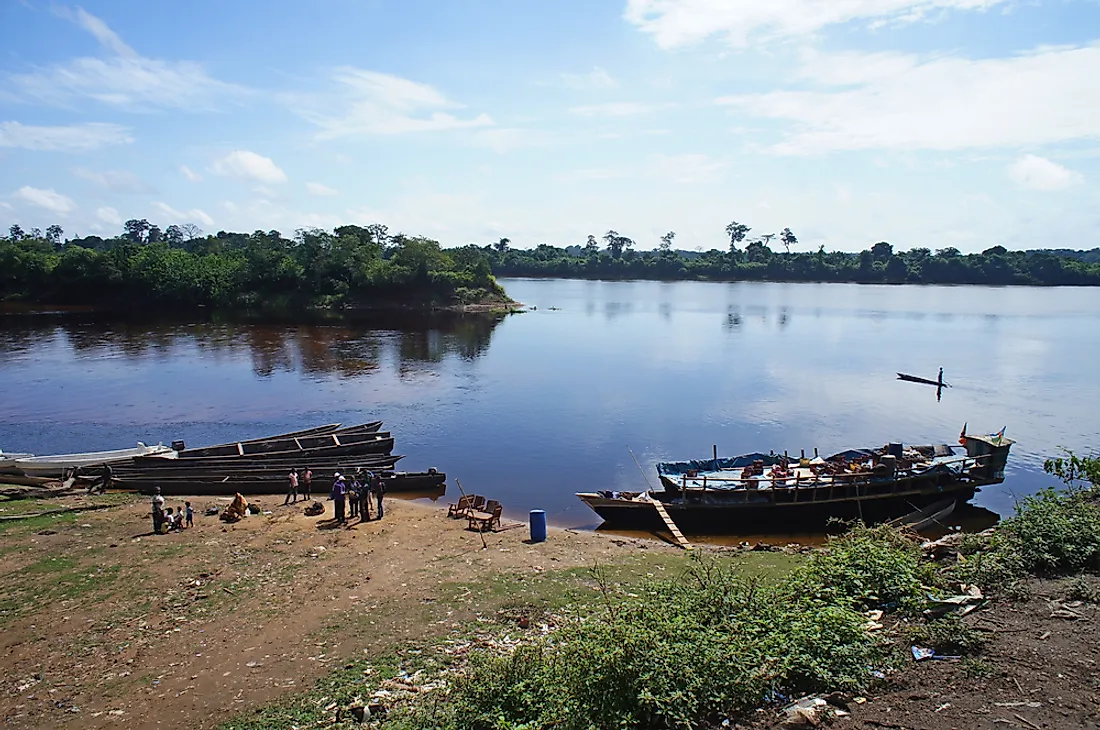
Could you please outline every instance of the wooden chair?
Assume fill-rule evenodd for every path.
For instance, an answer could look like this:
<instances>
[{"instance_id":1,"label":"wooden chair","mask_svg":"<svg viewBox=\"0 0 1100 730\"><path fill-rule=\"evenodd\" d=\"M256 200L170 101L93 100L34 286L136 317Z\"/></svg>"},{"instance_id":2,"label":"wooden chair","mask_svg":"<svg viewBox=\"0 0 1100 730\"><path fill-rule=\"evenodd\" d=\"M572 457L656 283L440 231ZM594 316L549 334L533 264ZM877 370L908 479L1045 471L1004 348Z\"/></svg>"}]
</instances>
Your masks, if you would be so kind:
<instances>
[{"instance_id":1,"label":"wooden chair","mask_svg":"<svg viewBox=\"0 0 1100 730\"><path fill-rule=\"evenodd\" d=\"M457 518L464 516L470 511L475 508L475 499L477 495L464 495L459 498L457 503L450 504L448 508L448 517Z\"/></svg>"},{"instance_id":2,"label":"wooden chair","mask_svg":"<svg viewBox=\"0 0 1100 730\"><path fill-rule=\"evenodd\" d=\"M495 500L488 500L485 504L483 510L471 510L466 515L468 522L468 529L476 529L479 531L484 531L491 528L495 525L499 528L502 511L502 505Z\"/></svg>"}]
</instances>

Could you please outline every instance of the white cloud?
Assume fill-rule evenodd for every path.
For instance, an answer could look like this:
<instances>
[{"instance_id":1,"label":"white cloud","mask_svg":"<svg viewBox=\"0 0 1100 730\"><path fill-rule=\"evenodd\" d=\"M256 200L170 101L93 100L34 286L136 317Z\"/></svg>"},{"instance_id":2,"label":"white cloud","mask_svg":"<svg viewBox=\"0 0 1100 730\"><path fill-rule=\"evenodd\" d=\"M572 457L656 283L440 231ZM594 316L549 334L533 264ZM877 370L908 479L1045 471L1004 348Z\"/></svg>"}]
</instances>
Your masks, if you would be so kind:
<instances>
[{"instance_id":1,"label":"white cloud","mask_svg":"<svg viewBox=\"0 0 1100 730\"><path fill-rule=\"evenodd\" d=\"M194 208L186 212L186 213L175 209L167 204L162 202L156 202L152 205L171 223L177 224L182 223L193 223L197 221L207 226L214 226L214 220L206 213L200 209Z\"/></svg>"},{"instance_id":2,"label":"white cloud","mask_svg":"<svg viewBox=\"0 0 1100 730\"><path fill-rule=\"evenodd\" d=\"M90 57L75 58L66 63L37 69L29 73L8 75L8 81L22 96L53 104L68 104L72 99L88 98L113 106L142 110L152 107L189 109L213 109L226 99L236 98L246 91L241 87L214 79L197 63L186 61L169 61L144 57L130 47L100 19L79 8L72 10L64 8L57 11L58 15L74 22L94 36L108 53L106 58Z\"/></svg>"},{"instance_id":3,"label":"white cloud","mask_svg":"<svg viewBox=\"0 0 1100 730\"><path fill-rule=\"evenodd\" d=\"M484 113L471 118L461 118L443 110L462 108L432 86L387 74L348 67L336 69L333 80L340 86L340 92L331 96L305 95L284 95L284 100L300 115L320 128L319 139L331 139L357 135L385 135L449 130L494 125L491 117Z\"/></svg>"},{"instance_id":4,"label":"white cloud","mask_svg":"<svg viewBox=\"0 0 1100 730\"><path fill-rule=\"evenodd\" d=\"M140 194L156 192L155 188L147 184L135 174L127 171L111 170L100 172L78 167L72 170L73 174L77 177L88 181L112 192L126 194Z\"/></svg>"},{"instance_id":5,"label":"white cloud","mask_svg":"<svg viewBox=\"0 0 1100 730\"><path fill-rule=\"evenodd\" d=\"M192 170L186 165L181 164L179 167L181 174L191 182L199 182L202 180L202 176Z\"/></svg>"},{"instance_id":6,"label":"white cloud","mask_svg":"<svg viewBox=\"0 0 1100 730\"><path fill-rule=\"evenodd\" d=\"M716 101L731 107L739 116L747 114L791 122L792 130L772 151L793 155L857 149L944 150L1006 146L1031 146L1100 136L1100 86L1094 82L1100 75L1100 46L1077 48L1048 48L1011 58L974 60L951 56L927 59L905 54L808 54L799 77L829 89L800 91L779 91L723 97Z\"/></svg>"},{"instance_id":7,"label":"white cloud","mask_svg":"<svg viewBox=\"0 0 1100 730\"><path fill-rule=\"evenodd\" d=\"M660 179L680 184L714 183L720 179L722 174L730 165L727 161L714 159L704 154L658 155L651 156L649 163L649 170L650 174Z\"/></svg>"},{"instance_id":8,"label":"white cloud","mask_svg":"<svg viewBox=\"0 0 1100 730\"><path fill-rule=\"evenodd\" d=\"M112 207L99 207L96 212L96 218L104 223L116 226L121 226L123 223L122 217L116 209Z\"/></svg>"},{"instance_id":9,"label":"white cloud","mask_svg":"<svg viewBox=\"0 0 1100 730\"><path fill-rule=\"evenodd\" d=\"M1058 190L1070 187L1083 181L1082 175L1063 166L1044 158L1031 154L1026 154L1008 167L1008 173L1011 179L1021 186L1038 190Z\"/></svg>"},{"instance_id":10,"label":"white cloud","mask_svg":"<svg viewBox=\"0 0 1100 730\"><path fill-rule=\"evenodd\" d=\"M229 153L212 165L211 170L217 174L247 180L253 180L265 183L285 182L288 176L274 163L272 159L247 150L236 150Z\"/></svg>"},{"instance_id":11,"label":"white cloud","mask_svg":"<svg viewBox=\"0 0 1100 730\"><path fill-rule=\"evenodd\" d=\"M654 104L634 102L610 102L604 103L578 106L570 109L571 113L581 116L612 116L616 117L648 114L674 106L670 104Z\"/></svg>"},{"instance_id":12,"label":"white cloud","mask_svg":"<svg viewBox=\"0 0 1100 730\"><path fill-rule=\"evenodd\" d=\"M104 123L92 123L63 126L39 126L25 125L15 121L0 122L0 147L12 147L38 151L61 151L76 152L92 150L110 145L130 143L134 140L129 134L127 128L116 124Z\"/></svg>"},{"instance_id":13,"label":"white cloud","mask_svg":"<svg viewBox=\"0 0 1100 730\"><path fill-rule=\"evenodd\" d=\"M597 66L587 73L560 73L560 81L565 87L581 90L603 90L615 88L619 85L603 68Z\"/></svg>"},{"instance_id":14,"label":"white cloud","mask_svg":"<svg viewBox=\"0 0 1100 730\"><path fill-rule=\"evenodd\" d=\"M830 26L851 22L865 22L875 28L884 24L916 22L949 10L985 10L1009 0L769 0L765 3L758 0L629 0L623 18L653 36L660 48L671 48L699 42L713 35L721 35L731 46L744 47L756 39L765 41L810 36Z\"/></svg>"},{"instance_id":15,"label":"white cloud","mask_svg":"<svg viewBox=\"0 0 1100 730\"><path fill-rule=\"evenodd\" d=\"M39 189L28 186L24 186L12 194L13 199L25 202L50 211L63 217L76 208L75 203L68 197L58 193L53 189Z\"/></svg>"},{"instance_id":16,"label":"white cloud","mask_svg":"<svg viewBox=\"0 0 1100 730\"><path fill-rule=\"evenodd\" d=\"M540 145L549 142L554 136L542 131L514 128L493 128L475 131L472 136L473 142L477 146L487 148L502 154L518 149Z\"/></svg>"},{"instance_id":17,"label":"white cloud","mask_svg":"<svg viewBox=\"0 0 1100 730\"><path fill-rule=\"evenodd\" d=\"M340 193L336 190L319 182L307 182L306 185L307 191L311 194L317 196L335 196Z\"/></svg>"}]
</instances>

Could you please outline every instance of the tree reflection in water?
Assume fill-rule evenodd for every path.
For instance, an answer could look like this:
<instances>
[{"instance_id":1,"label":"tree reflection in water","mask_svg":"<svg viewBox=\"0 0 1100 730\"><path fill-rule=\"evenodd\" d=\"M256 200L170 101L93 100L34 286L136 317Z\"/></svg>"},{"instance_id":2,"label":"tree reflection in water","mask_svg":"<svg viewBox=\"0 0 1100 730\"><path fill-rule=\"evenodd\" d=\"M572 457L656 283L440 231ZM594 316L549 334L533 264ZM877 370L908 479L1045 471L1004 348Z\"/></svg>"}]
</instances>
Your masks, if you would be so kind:
<instances>
[{"instance_id":1,"label":"tree reflection in water","mask_svg":"<svg viewBox=\"0 0 1100 730\"><path fill-rule=\"evenodd\" d=\"M134 317L123 320L111 315L89 312L0 313L0 362L15 360L48 347L69 348L85 356L164 360L186 351L198 351L212 359L249 357L255 375L266 378L278 372L296 372L307 377L341 376L353 379L371 374L389 360L399 375L420 372L453 356L472 361L487 351L493 332L506 314L435 312L370 311L341 314L312 315L299 322L235 317L213 313L200 322L164 318Z\"/></svg>"}]
</instances>

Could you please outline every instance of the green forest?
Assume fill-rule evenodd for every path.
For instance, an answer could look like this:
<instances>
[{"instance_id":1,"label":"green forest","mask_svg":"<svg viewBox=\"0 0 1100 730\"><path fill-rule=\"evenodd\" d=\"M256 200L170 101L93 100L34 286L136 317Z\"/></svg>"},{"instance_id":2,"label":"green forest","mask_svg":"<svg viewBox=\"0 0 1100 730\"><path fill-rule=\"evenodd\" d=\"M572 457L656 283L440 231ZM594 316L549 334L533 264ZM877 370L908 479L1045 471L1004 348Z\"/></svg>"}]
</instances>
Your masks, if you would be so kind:
<instances>
[{"instance_id":1,"label":"green forest","mask_svg":"<svg viewBox=\"0 0 1100 730\"><path fill-rule=\"evenodd\" d=\"M975 254L962 254L956 248L895 250L889 242L879 242L857 253L799 250L798 238L790 229L750 237L751 227L734 221L725 228L729 248L698 251L675 250L675 232L666 233L655 250L637 251L635 241L613 230L575 246L562 248L541 244L533 249L514 249L506 237L492 244L445 248L429 238L391 234L383 224L339 226L332 231L300 228L290 239L278 231L205 234L194 225L159 227L144 219L130 219L117 237L65 238L61 226L26 231L14 224L0 241L0 300L51 304L189 306L256 309L349 308L392 306L428 307L509 302L494 276L514 276L613 279L1029 285L1100 285L1100 249L1009 251L998 245Z\"/></svg>"},{"instance_id":2,"label":"green forest","mask_svg":"<svg viewBox=\"0 0 1100 730\"><path fill-rule=\"evenodd\" d=\"M951 247L934 250L922 246L899 252L889 242L879 242L858 253L828 252L821 246L815 251L798 251L798 239L790 229L749 238L751 228L734 220L725 229L730 242L726 250L713 249L705 252L674 250L675 232L666 232L656 250L637 251L635 241L611 229L600 240L591 234L584 245L559 248L543 244L531 250L512 249L507 238L483 248L491 258L492 270L497 276L514 276L615 279L824 282L1011 285L1100 285L1100 248L1089 251L1049 250L1010 251L1001 246L992 246L981 253L963 254Z\"/></svg>"},{"instance_id":3,"label":"green forest","mask_svg":"<svg viewBox=\"0 0 1100 730\"><path fill-rule=\"evenodd\" d=\"M476 245L444 250L436 240L390 233L384 225L338 227L333 232L304 228L288 239L278 231L204 235L194 226L170 226L163 230L143 219L131 219L119 236L107 239L93 236L62 241L63 230L58 226L26 232L12 225L6 238L0 238L0 300L58 304L198 306L263 310L392 306L445 306L509 301L492 276L489 256Z\"/></svg>"}]
</instances>

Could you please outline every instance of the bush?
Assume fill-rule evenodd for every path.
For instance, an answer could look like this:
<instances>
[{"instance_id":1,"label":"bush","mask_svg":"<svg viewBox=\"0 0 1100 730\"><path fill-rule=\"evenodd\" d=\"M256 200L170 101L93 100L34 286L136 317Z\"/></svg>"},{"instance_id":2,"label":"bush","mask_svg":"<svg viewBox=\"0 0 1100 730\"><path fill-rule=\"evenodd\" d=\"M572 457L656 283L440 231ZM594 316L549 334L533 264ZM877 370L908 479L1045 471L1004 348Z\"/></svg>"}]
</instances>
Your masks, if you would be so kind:
<instances>
[{"instance_id":1,"label":"bush","mask_svg":"<svg viewBox=\"0 0 1100 730\"><path fill-rule=\"evenodd\" d=\"M604 611L562 629L550 640L507 657L481 657L473 660L462 677L439 700L409 709L396 727L432 726L451 729L492 730L556 727L563 730L601 728L693 728L746 712L780 698L833 689L860 690L872 679L870 670L884 661L883 648L863 628L866 618L853 608L863 599L841 589L806 592L814 571L777 583L747 580L717 560L696 557L681 579L648 583L638 596L613 596L607 590ZM891 597L898 591L884 590L886 568L863 558L858 566L849 565L860 552L842 539L835 543L830 565L844 570L852 585L867 585ZM869 530L857 538L869 547ZM899 546L876 546L878 550L897 551Z\"/></svg>"},{"instance_id":2,"label":"bush","mask_svg":"<svg viewBox=\"0 0 1100 730\"><path fill-rule=\"evenodd\" d=\"M1046 489L1016 505L1016 514L1002 525L1000 532L1004 534L1006 546L1018 551L1020 561L1026 570L1037 575L1064 575L1100 569L1100 506L1083 490L1058 491L1054 489Z\"/></svg>"},{"instance_id":3,"label":"bush","mask_svg":"<svg viewBox=\"0 0 1100 730\"><path fill-rule=\"evenodd\" d=\"M967 625L956 615L949 615L909 627L904 634L910 644L931 648L940 654L972 655L981 652L986 640L983 634Z\"/></svg>"},{"instance_id":4,"label":"bush","mask_svg":"<svg viewBox=\"0 0 1100 730\"><path fill-rule=\"evenodd\" d=\"M812 597L862 611L871 608L885 608L910 613L923 607L925 596L924 587L934 585L938 579L933 565L923 562L918 542L888 526L868 527L857 525L847 533L830 539L826 551L814 554L806 564L792 575L791 587L797 598Z\"/></svg>"}]
</instances>

